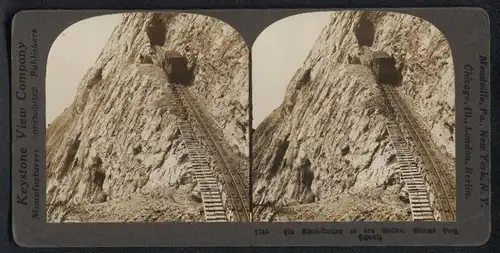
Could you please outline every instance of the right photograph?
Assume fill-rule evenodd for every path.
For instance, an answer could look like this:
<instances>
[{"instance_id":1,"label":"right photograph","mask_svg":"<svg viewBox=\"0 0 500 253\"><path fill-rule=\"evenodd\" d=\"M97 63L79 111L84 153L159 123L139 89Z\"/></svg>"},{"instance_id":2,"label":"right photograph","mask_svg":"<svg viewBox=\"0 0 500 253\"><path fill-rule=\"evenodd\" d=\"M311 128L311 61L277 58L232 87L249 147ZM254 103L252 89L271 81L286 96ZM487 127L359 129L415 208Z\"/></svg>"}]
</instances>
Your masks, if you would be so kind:
<instances>
[{"instance_id":1,"label":"right photograph","mask_svg":"<svg viewBox=\"0 0 500 253\"><path fill-rule=\"evenodd\" d=\"M252 216L254 221L282 222L291 221L433 221L456 222L455 113L455 78L451 49L442 32L431 23L416 16L392 12L370 11L329 11L294 15L275 22L263 31L252 46L252 105L251 158Z\"/></svg>"}]
</instances>

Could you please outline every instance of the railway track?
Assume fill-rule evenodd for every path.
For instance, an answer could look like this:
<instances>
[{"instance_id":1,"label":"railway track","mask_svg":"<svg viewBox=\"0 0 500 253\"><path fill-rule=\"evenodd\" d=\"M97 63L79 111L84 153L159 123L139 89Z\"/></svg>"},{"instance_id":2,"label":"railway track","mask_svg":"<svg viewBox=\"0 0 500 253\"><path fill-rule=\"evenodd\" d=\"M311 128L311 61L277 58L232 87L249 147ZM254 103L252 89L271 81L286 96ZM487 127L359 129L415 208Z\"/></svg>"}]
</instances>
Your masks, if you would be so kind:
<instances>
[{"instance_id":1,"label":"railway track","mask_svg":"<svg viewBox=\"0 0 500 253\"><path fill-rule=\"evenodd\" d=\"M245 182L245 177L242 176L242 169L234 165L228 158L230 157L223 144L224 140L220 134L217 134L213 127L209 125L210 119L202 111L196 100L185 87L175 84L172 88L176 97L182 105L184 109L190 117L188 118L197 126L197 130L205 143L209 152L218 164L217 169L217 174L221 175L223 179L224 190L228 197L228 206L237 221L250 221L249 192L248 182Z\"/></svg>"},{"instance_id":2,"label":"railway track","mask_svg":"<svg viewBox=\"0 0 500 253\"><path fill-rule=\"evenodd\" d=\"M434 221L435 219L431 205L428 191L424 179L409 147L405 140L398 124L391 120L386 125L387 130L396 153L397 160L400 165L401 179L407 184L411 211L413 220Z\"/></svg>"},{"instance_id":3,"label":"railway track","mask_svg":"<svg viewBox=\"0 0 500 253\"><path fill-rule=\"evenodd\" d=\"M440 212L442 220L447 221L453 221L456 219L455 188L455 184L445 165L443 165L435 152L436 148L432 145L432 141L426 133L417 118L413 117L413 112L401 97L395 88L389 85L381 85L381 89L389 101L391 108L395 111L398 118L405 126L418 153L422 159L427 169L425 171L429 178L431 187L435 196L435 206Z\"/></svg>"},{"instance_id":4,"label":"railway track","mask_svg":"<svg viewBox=\"0 0 500 253\"><path fill-rule=\"evenodd\" d=\"M210 168L208 160L204 149L200 143L189 121L184 119L187 118L187 111L186 111L177 95L175 90L172 90L173 94L172 98L174 102L173 105L176 110L180 114L181 118L177 123L183 140L184 145L187 150L190 161L190 169L193 174L195 179L200 185L200 189L204 212L205 220L208 222L227 222L228 220L221 193L215 176L213 172Z\"/></svg>"},{"instance_id":5,"label":"railway track","mask_svg":"<svg viewBox=\"0 0 500 253\"><path fill-rule=\"evenodd\" d=\"M235 168L239 168L238 172L241 177L245 179L243 182L245 186L247 191L248 191L250 179L250 174L248 168L248 164L243 163L239 160L246 159L242 157L238 157L239 150L237 148L233 148L228 145L223 145L227 143L223 141L218 143L221 144L221 149L225 154L226 162ZM195 104L198 110L200 115L205 116L204 118L207 125L210 126L217 139L224 140L225 136L224 130L213 116L209 113L202 107L199 106L198 103L192 103ZM186 95L189 97L190 101L203 101L187 89L184 89Z\"/></svg>"},{"instance_id":6,"label":"railway track","mask_svg":"<svg viewBox=\"0 0 500 253\"><path fill-rule=\"evenodd\" d=\"M387 131L392 144L396 152L396 157L400 167L401 179L405 182L407 186L412 217L413 221L434 221L435 219L430 200L429 193L422 174L418 167L413 154L410 149L406 140L405 139L400 127L397 123L396 118L397 113L391 105L387 94L385 94L385 89L380 90L384 96L383 104L386 110L388 119L386 126Z\"/></svg>"}]
</instances>

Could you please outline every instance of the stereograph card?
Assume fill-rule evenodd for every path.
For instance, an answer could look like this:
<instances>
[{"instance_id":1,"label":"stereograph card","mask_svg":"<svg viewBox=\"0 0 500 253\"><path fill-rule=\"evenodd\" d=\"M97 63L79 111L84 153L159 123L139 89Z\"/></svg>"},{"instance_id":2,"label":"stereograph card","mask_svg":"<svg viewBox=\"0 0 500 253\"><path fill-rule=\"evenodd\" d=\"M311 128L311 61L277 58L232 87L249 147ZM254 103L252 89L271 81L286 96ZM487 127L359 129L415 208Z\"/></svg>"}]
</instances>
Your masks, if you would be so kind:
<instances>
[{"instance_id":1,"label":"stereograph card","mask_svg":"<svg viewBox=\"0 0 500 253\"><path fill-rule=\"evenodd\" d=\"M490 43L488 14L480 8L407 8L399 9L220 10L108 10L31 10L17 13L13 20L11 48L12 62L12 206L13 233L17 244L27 247L98 246L227 246L480 245L490 237Z\"/></svg>"}]
</instances>

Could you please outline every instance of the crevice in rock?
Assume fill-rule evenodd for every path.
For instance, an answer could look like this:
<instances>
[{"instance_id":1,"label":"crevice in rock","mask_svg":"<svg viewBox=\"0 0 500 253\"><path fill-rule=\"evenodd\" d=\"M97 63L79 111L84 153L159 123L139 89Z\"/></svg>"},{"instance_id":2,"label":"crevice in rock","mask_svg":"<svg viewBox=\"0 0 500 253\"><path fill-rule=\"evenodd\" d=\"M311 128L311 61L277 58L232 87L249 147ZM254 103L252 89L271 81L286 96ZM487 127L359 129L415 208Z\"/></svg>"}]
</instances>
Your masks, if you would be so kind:
<instances>
[{"instance_id":1,"label":"crevice in rock","mask_svg":"<svg viewBox=\"0 0 500 253\"><path fill-rule=\"evenodd\" d=\"M57 179L59 180L63 178L67 173L72 166L75 157L78 151L80 144L81 140L80 139L80 133L71 144L68 148L66 154L64 161L64 164L61 171L57 175Z\"/></svg>"},{"instance_id":2,"label":"crevice in rock","mask_svg":"<svg viewBox=\"0 0 500 253\"><path fill-rule=\"evenodd\" d=\"M184 79L183 81L188 85L191 85L193 82L195 77L195 73L197 70L198 65L196 61L193 61L188 69L188 70L185 81Z\"/></svg>"},{"instance_id":3,"label":"crevice in rock","mask_svg":"<svg viewBox=\"0 0 500 253\"><path fill-rule=\"evenodd\" d=\"M311 79L311 72L312 68L307 68L304 72L300 77L295 88L296 90L300 90L304 85L309 83Z\"/></svg>"},{"instance_id":4,"label":"crevice in rock","mask_svg":"<svg viewBox=\"0 0 500 253\"><path fill-rule=\"evenodd\" d=\"M93 86L101 81L102 81L103 77L102 75L103 69L102 67L98 68L97 68L93 74L93 75L87 86L88 90L89 89L93 88Z\"/></svg>"},{"instance_id":5,"label":"crevice in rock","mask_svg":"<svg viewBox=\"0 0 500 253\"><path fill-rule=\"evenodd\" d=\"M353 55L349 54L348 57L348 64L362 65L361 64L361 62L359 56L355 55Z\"/></svg>"},{"instance_id":6,"label":"crevice in rock","mask_svg":"<svg viewBox=\"0 0 500 253\"><path fill-rule=\"evenodd\" d=\"M388 137L388 132L386 128L385 127L382 129L382 133L378 136L377 137L375 140L376 142L380 142Z\"/></svg>"},{"instance_id":7,"label":"crevice in rock","mask_svg":"<svg viewBox=\"0 0 500 253\"><path fill-rule=\"evenodd\" d=\"M393 175L392 173L384 183L384 188L388 187L386 186L391 186L399 182L399 175L397 173L393 173Z\"/></svg>"},{"instance_id":8,"label":"crevice in rock","mask_svg":"<svg viewBox=\"0 0 500 253\"><path fill-rule=\"evenodd\" d=\"M189 154L186 153L182 154L179 158L179 164L181 164L185 163L188 159L188 155Z\"/></svg>"},{"instance_id":9,"label":"crevice in rock","mask_svg":"<svg viewBox=\"0 0 500 253\"><path fill-rule=\"evenodd\" d=\"M105 177L105 173L104 172L99 170L95 170L94 173L93 177L93 181L92 182L100 189L102 189Z\"/></svg>"},{"instance_id":10,"label":"crevice in rock","mask_svg":"<svg viewBox=\"0 0 500 253\"><path fill-rule=\"evenodd\" d=\"M314 178L314 174L312 170L311 169L311 163L309 159L307 157L302 164L300 169L302 173L301 183L305 186L305 189L310 190L310 188L312 184Z\"/></svg>"},{"instance_id":11,"label":"crevice in rock","mask_svg":"<svg viewBox=\"0 0 500 253\"><path fill-rule=\"evenodd\" d=\"M390 165L396 163L396 154L391 154L388 158L386 164L386 165Z\"/></svg>"},{"instance_id":12,"label":"crevice in rock","mask_svg":"<svg viewBox=\"0 0 500 253\"><path fill-rule=\"evenodd\" d=\"M362 132L364 133L368 132L369 128L369 123L368 123L363 127Z\"/></svg>"},{"instance_id":13,"label":"crevice in rock","mask_svg":"<svg viewBox=\"0 0 500 253\"><path fill-rule=\"evenodd\" d=\"M350 151L350 149L349 145L345 145L341 150L341 155L343 156L347 155Z\"/></svg>"},{"instance_id":14,"label":"crevice in rock","mask_svg":"<svg viewBox=\"0 0 500 253\"><path fill-rule=\"evenodd\" d=\"M153 61L150 55L146 55L140 54L139 58L139 62L142 64L153 64Z\"/></svg>"},{"instance_id":15,"label":"crevice in rock","mask_svg":"<svg viewBox=\"0 0 500 253\"><path fill-rule=\"evenodd\" d=\"M100 158L98 158L97 162L98 163L93 166L94 168L92 176L92 184L91 189L93 189L91 195L91 199L90 199L92 203L101 203L107 201L108 197L106 193L103 190L104 180L105 182L106 177L105 172L101 170L101 166L102 162Z\"/></svg>"},{"instance_id":16,"label":"crevice in rock","mask_svg":"<svg viewBox=\"0 0 500 253\"><path fill-rule=\"evenodd\" d=\"M322 145L318 145L315 150L314 155L314 157L319 157L321 155L322 149Z\"/></svg>"},{"instance_id":17,"label":"crevice in rock","mask_svg":"<svg viewBox=\"0 0 500 253\"><path fill-rule=\"evenodd\" d=\"M193 183L193 178L190 174L186 173L184 174L180 177L180 178L178 182L179 185L183 185L191 183Z\"/></svg>"},{"instance_id":18,"label":"crevice in rock","mask_svg":"<svg viewBox=\"0 0 500 253\"><path fill-rule=\"evenodd\" d=\"M288 138L284 140L281 140L279 145L278 146L275 151L275 155L270 167L268 176L267 177L268 180L274 177L277 173L283 161L283 159L287 151L289 144Z\"/></svg>"},{"instance_id":19,"label":"crevice in rock","mask_svg":"<svg viewBox=\"0 0 500 253\"><path fill-rule=\"evenodd\" d=\"M444 122L444 125L448 130L452 136L454 136L455 128L454 124L451 124L447 122Z\"/></svg>"},{"instance_id":20,"label":"crevice in rock","mask_svg":"<svg viewBox=\"0 0 500 253\"><path fill-rule=\"evenodd\" d=\"M171 142L174 140L178 139L179 138L181 134L179 128L176 127L175 131L172 135L168 136L168 139L167 140Z\"/></svg>"},{"instance_id":21,"label":"crevice in rock","mask_svg":"<svg viewBox=\"0 0 500 253\"><path fill-rule=\"evenodd\" d=\"M75 159L72 166L75 167L78 165L78 158L75 158Z\"/></svg>"},{"instance_id":22,"label":"crevice in rock","mask_svg":"<svg viewBox=\"0 0 500 253\"><path fill-rule=\"evenodd\" d=\"M92 166L95 168L101 168L102 164L102 160L101 158L97 156L97 158L96 156L93 160L93 162Z\"/></svg>"},{"instance_id":23,"label":"crevice in rock","mask_svg":"<svg viewBox=\"0 0 500 253\"><path fill-rule=\"evenodd\" d=\"M133 154L136 155L142 152L142 147L139 143L139 145L133 148Z\"/></svg>"},{"instance_id":24,"label":"crevice in rock","mask_svg":"<svg viewBox=\"0 0 500 253\"><path fill-rule=\"evenodd\" d=\"M247 127L245 123L244 122L236 121L236 124L239 129L244 133L248 132L247 131Z\"/></svg>"}]
</instances>

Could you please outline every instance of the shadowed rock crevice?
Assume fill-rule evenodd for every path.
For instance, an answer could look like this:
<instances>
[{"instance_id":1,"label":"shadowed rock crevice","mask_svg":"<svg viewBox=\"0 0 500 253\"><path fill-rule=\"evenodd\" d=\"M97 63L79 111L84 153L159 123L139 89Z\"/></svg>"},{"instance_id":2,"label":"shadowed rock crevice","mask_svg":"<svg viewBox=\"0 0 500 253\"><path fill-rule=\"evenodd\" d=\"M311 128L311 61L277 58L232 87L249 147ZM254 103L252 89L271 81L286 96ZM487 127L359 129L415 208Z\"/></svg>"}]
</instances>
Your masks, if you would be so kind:
<instances>
[{"instance_id":1,"label":"shadowed rock crevice","mask_svg":"<svg viewBox=\"0 0 500 253\"><path fill-rule=\"evenodd\" d=\"M154 64L152 59L150 55L146 55L140 54L139 58L139 62L142 64Z\"/></svg>"},{"instance_id":2,"label":"shadowed rock crevice","mask_svg":"<svg viewBox=\"0 0 500 253\"><path fill-rule=\"evenodd\" d=\"M87 85L88 90L89 89L93 88L95 84L97 84L102 81L103 77L102 74L103 68L101 67L99 68L97 68L92 77L90 81L89 80L89 85Z\"/></svg>"},{"instance_id":3,"label":"shadowed rock crevice","mask_svg":"<svg viewBox=\"0 0 500 253\"><path fill-rule=\"evenodd\" d=\"M93 180L92 182L100 189L102 189L104 182L105 178L105 174L104 172L99 170L95 170L94 173Z\"/></svg>"},{"instance_id":4,"label":"shadowed rock crevice","mask_svg":"<svg viewBox=\"0 0 500 253\"><path fill-rule=\"evenodd\" d=\"M81 141L80 139L80 135L77 136L77 137L71 144L68 148L66 152L66 155L64 159L64 164L61 168L61 170L58 174L58 178L60 179L65 176L72 166L75 157L77 153L80 146Z\"/></svg>"},{"instance_id":5,"label":"shadowed rock crevice","mask_svg":"<svg viewBox=\"0 0 500 253\"><path fill-rule=\"evenodd\" d=\"M301 178L301 182L304 187L305 185L305 189L310 190L314 178L314 174L312 170L311 169L311 163L309 159L307 158L305 158L299 168L301 172L302 177Z\"/></svg>"},{"instance_id":6,"label":"shadowed rock crevice","mask_svg":"<svg viewBox=\"0 0 500 253\"><path fill-rule=\"evenodd\" d=\"M297 83L295 90L300 90L302 87L303 86L307 84L311 81L311 72L312 68L307 68L301 76Z\"/></svg>"},{"instance_id":7,"label":"shadowed rock crevice","mask_svg":"<svg viewBox=\"0 0 500 253\"><path fill-rule=\"evenodd\" d=\"M275 176L280 168L281 168L282 163L286 163L286 159L285 162L283 159L287 151L288 147L290 143L287 139L281 141L277 148L275 152L275 155L270 168L268 178L271 178Z\"/></svg>"},{"instance_id":8,"label":"shadowed rock crevice","mask_svg":"<svg viewBox=\"0 0 500 253\"><path fill-rule=\"evenodd\" d=\"M142 147L140 144L138 145L137 146L133 148L133 154L136 155L137 155L142 152Z\"/></svg>"}]
</instances>

